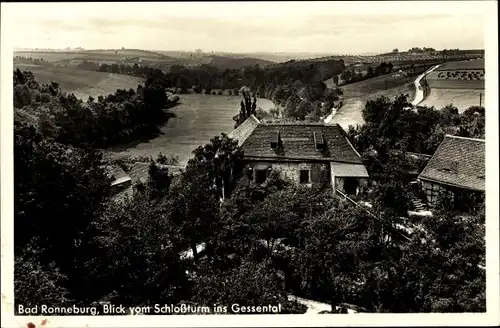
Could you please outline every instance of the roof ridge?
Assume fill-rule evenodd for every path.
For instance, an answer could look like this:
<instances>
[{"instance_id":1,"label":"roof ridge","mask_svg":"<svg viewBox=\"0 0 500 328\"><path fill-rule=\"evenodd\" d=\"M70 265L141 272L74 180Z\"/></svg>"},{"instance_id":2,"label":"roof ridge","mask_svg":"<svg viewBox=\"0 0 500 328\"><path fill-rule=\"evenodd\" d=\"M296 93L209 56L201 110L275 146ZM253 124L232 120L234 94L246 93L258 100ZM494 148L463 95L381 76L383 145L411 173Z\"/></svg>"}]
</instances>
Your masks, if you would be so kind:
<instances>
[{"instance_id":1,"label":"roof ridge","mask_svg":"<svg viewBox=\"0 0 500 328\"><path fill-rule=\"evenodd\" d=\"M259 122L260 125L267 126L332 126L334 125L329 125L322 123L311 122L305 123L292 123L288 122L280 123L273 123Z\"/></svg>"},{"instance_id":2,"label":"roof ridge","mask_svg":"<svg viewBox=\"0 0 500 328\"><path fill-rule=\"evenodd\" d=\"M446 139L446 137L458 139L469 140L476 141L485 142L485 139L477 138L473 138L467 137L457 136L446 134L445 137Z\"/></svg>"},{"instance_id":3,"label":"roof ridge","mask_svg":"<svg viewBox=\"0 0 500 328\"><path fill-rule=\"evenodd\" d=\"M260 124L262 122L253 114L251 114L250 118L252 118L256 123Z\"/></svg>"}]
</instances>

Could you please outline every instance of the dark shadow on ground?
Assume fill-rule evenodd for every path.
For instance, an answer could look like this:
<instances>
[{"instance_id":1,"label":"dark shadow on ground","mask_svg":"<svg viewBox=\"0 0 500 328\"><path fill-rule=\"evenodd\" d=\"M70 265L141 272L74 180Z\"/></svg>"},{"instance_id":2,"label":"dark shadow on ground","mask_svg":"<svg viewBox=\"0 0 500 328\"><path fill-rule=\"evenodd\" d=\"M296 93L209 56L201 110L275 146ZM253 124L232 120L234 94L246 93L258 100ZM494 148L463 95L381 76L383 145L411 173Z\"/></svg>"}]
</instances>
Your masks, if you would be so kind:
<instances>
[{"instance_id":1,"label":"dark shadow on ground","mask_svg":"<svg viewBox=\"0 0 500 328\"><path fill-rule=\"evenodd\" d=\"M157 124L138 131L132 135L129 136L129 141L114 144L110 144L106 149L112 151L123 151L136 146L143 143L146 143L164 134L161 130L162 127L166 125L171 118L175 118L176 114L167 109L172 108L180 103L176 103L163 110L162 115L157 118Z\"/></svg>"}]
</instances>

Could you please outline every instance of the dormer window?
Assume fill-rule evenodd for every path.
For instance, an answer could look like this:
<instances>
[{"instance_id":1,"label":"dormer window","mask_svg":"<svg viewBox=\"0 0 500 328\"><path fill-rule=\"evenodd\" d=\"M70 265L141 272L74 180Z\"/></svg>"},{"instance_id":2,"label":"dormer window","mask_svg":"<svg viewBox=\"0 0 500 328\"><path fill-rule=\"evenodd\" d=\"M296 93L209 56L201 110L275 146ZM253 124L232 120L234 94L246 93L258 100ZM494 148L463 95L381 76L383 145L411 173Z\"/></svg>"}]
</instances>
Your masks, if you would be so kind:
<instances>
[{"instance_id":1,"label":"dormer window","mask_svg":"<svg viewBox=\"0 0 500 328\"><path fill-rule=\"evenodd\" d=\"M280 133L281 132L277 131L273 133L271 139L271 148L275 150L277 150L279 148L280 138Z\"/></svg>"},{"instance_id":2,"label":"dormer window","mask_svg":"<svg viewBox=\"0 0 500 328\"><path fill-rule=\"evenodd\" d=\"M457 173L458 167L458 162L456 161L450 161L444 165L440 168L438 170L442 172L453 173Z\"/></svg>"},{"instance_id":3,"label":"dormer window","mask_svg":"<svg viewBox=\"0 0 500 328\"><path fill-rule=\"evenodd\" d=\"M326 143L324 138L323 133L318 132L314 132L313 134L315 146L316 150L321 151L325 149L326 147Z\"/></svg>"}]
</instances>

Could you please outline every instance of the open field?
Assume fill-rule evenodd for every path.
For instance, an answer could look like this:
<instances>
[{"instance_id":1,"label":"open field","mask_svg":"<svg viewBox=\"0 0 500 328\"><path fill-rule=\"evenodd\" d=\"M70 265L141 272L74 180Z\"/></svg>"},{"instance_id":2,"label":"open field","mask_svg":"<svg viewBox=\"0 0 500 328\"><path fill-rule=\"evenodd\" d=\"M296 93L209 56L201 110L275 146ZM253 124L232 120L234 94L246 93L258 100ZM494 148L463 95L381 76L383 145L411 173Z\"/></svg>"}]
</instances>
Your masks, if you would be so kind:
<instances>
[{"instance_id":1,"label":"open field","mask_svg":"<svg viewBox=\"0 0 500 328\"><path fill-rule=\"evenodd\" d=\"M275 62L266 60L248 57L220 56L216 56L212 54L205 54L198 56L191 53L169 52L158 52L134 49L110 49L108 50L57 51L15 51L13 56L17 56L36 59L42 59L53 64L66 67L76 66L85 60L95 62L101 64L126 63L161 64L168 66L176 65L195 66L206 64L217 67L220 69L233 68L237 69L257 64L262 65L271 65Z\"/></svg>"},{"instance_id":2,"label":"open field","mask_svg":"<svg viewBox=\"0 0 500 328\"><path fill-rule=\"evenodd\" d=\"M401 94L409 94L409 102L413 99L415 92L413 81L415 77L408 77L394 78L389 74L340 87L344 91L343 100L343 105L334 116L331 122L340 124L344 129L348 129L349 125L363 124L362 114L362 110L368 100L373 100L379 97L384 96L392 99ZM385 88L387 82L387 90Z\"/></svg>"},{"instance_id":3,"label":"open field","mask_svg":"<svg viewBox=\"0 0 500 328\"><path fill-rule=\"evenodd\" d=\"M465 61L449 62L444 64L426 77L428 84L431 88L452 89L485 89L485 79L484 60L472 60L470 61Z\"/></svg>"},{"instance_id":4,"label":"open field","mask_svg":"<svg viewBox=\"0 0 500 328\"><path fill-rule=\"evenodd\" d=\"M155 156L159 153L178 157L180 166L184 166L192 156L192 151L200 145L205 145L213 137L223 132L228 133L234 129L234 122L231 118L239 112L241 97L237 96L229 96L186 94L181 96L181 102L169 110L176 116L169 120L167 124L161 128L161 134L157 137L148 141L139 141L110 149L108 155L115 158L127 156ZM269 99L257 99L257 107L267 110L275 106Z\"/></svg>"},{"instance_id":5,"label":"open field","mask_svg":"<svg viewBox=\"0 0 500 328\"><path fill-rule=\"evenodd\" d=\"M22 70L28 70L32 72L39 83L47 84L53 81L58 82L62 89L67 92L75 94L76 97L85 100L90 96L95 98L100 95L105 95L113 93L118 89L136 89L139 84L142 84L143 80L142 78L118 74L80 70L74 68L52 67L46 67L22 64L17 64L13 67Z\"/></svg>"},{"instance_id":6,"label":"open field","mask_svg":"<svg viewBox=\"0 0 500 328\"><path fill-rule=\"evenodd\" d=\"M472 60L466 61L460 61L448 62L444 64L438 69L437 68L438 71L459 70L484 70L485 66L485 62L483 57L483 59Z\"/></svg>"},{"instance_id":7,"label":"open field","mask_svg":"<svg viewBox=\"0 0 500 328\"><path fill-rule=\"evenodd\" d=\"M480 100L480 96L482 93L482 106L484 106L484 90L468 89L436 89L432 88L429 95L418 105L421 106L426 106L430 107L433 106L437 109L440 109L450 104L451 104L458 108L459 112L462 112L468 108L472 106L479 106Z\"/></svg>"},{"instance_id":8,"label":"open field","mask_svg":"<svg viewBox=\"0 0 500 328\"><path fill-rule=\"evenodd\" d=\"M427 82L429 86L434 89L471 89L484 90L485 86L485 79L477 80L458 80L436 79L432 75L438 73L433 71L427 78Z\"/></svg>"},{"instance_id":9,"label":"open field","mask_svg":"<svg viewBox=\"0 0 500 328\"><path fill-rule=\"evenodd\" d=\"M341 87L344 93L344 97L363 97L364 95L378 92L395 88L413 81L415 77L392 77L392 74L386 74L358 82L349 84Z\"/></svg>"}]
</instances>

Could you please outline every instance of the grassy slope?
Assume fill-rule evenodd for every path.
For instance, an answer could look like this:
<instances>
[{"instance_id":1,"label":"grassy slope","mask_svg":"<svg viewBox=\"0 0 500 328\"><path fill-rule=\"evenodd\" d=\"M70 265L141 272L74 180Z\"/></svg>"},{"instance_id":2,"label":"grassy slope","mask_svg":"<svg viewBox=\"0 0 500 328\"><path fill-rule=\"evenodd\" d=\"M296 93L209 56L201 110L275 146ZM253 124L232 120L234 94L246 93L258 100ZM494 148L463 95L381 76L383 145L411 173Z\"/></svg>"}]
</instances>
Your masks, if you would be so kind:
<instances>
[{"instance_id":1,"label":"grassy slope","mask_svg":"<svg viewBox=\"0 0 500 328\"><path fill-rule=\"evenodd\" d=\"M223 132L228 133L233 130L234 124L232 117L239 112L241 97L235 96L201 95L197 94L185 94L180 96L182 102L169 110L176 116L169 120L168 124L161 128L161 134L156 138L149 140L138 141L125 145L119 147L115 147L109 151L108 156L116 158L131 156L155 156L160 152L166 155L178 157L180 166L184 166L192 156L192 152L196 147L208 143L211 138L218 135ZM257 99L257 106L267 110L274 106L270 100L264 99Z\"/></svg>"},{"instance_id":2,"label":"grassy slope","mask_svg":"<svg viewBox=\"0 0 500 328\"><path fill-rule=\"evenodd\" d=\"M113 93L118 89L136 89L138 85L142 83L143 79L126 75L80 70L73 68L51 67L46 67L20 64L16 64L13 68L18 68L22 70L28 70L32 72L40 83L45 84L55 81L58 82L62 89L67 92L73 93L79 98L85 100L90 96L96 97L100 95L105 95Z\"/></svg>"},{"instance_id":3,"label":"grassy slope","mask_svg":"<svg viewBox=\"0 0 500 328\"><path fill-rule=\"evenodd\" d=\"M471 106L478 106L479 104L480 94L482 94L482 106L484 106L484 90L464 89L431 89L430 94L418 105L425 106L433 106L439 109L444 107L449 104L452 104L459 109L459 112L462 112Z\"/></svg>"},{"instance_id":4,"label":"grassy slope","mask_svg":"<svg viewBox=\"0 0 500 328\"><path fill-rule=\"evenodd\" d=\"M437 69L437 71L455 70L466 69L475 69L479 70L485 68L485 63L484 59L477 59L479 60L461 61L447 62Z\"/></svg>"},{"instance_id":5,"label":"grassy slope","mask_svg":"<svg viewBox=\"0 0 500 328\"><path fill-rule=\"evenodd\" d=\"M457 61L445 63L434 72L428 75L428 81L431 87L431 93L419 104L423 106L433 106L438 109L450 104L453 104L461 112L470 107L479 105L480 96L482 93L482 101L481 105L484 106L484 80L465 81L461 80L437 80L438 71L473 70L480 70L485 68L484 58L479 60L463 61Z\"/></svg>"},{"instance_id":6,"label":"grassy slope","mask_svg":"<svg viewBox=\"0 0 500 328\"><path fill-rule=\"evenodd\" d=\"M409 95L409 101L413 99L415 93L413 81L416 77L397 78L393 78L392 74L388 74L363 81L346 85L340 88L344 91L343 104L334 117L331 123L339 123L345 130L350 125L363 124L362 111L366 102L377 98L381 96L385 96L393 99L401 93ZM387 91L385 88L387 82Z\"/></svg>"},{"instance_id":7,"label":"grassy slope","mask_svg":"<svg viewBox=\"0 0 500 328\"><path fill-rule=\"evenodd\" d=\"M271 65L275 62L248 57L243 58L239 57L215 56L206 54L202 58L190 57L189 53L161 52L157 52L133 49L112 49L110 50L93 50L79 51L57 52L29 51L18 51L14 53L14 56L41 58L49 62L60 65L76 66L84 60L96 62L110 64L124 60L129 63L139 62L140 59L145 62L162 63L168 65L185 65L189 66L194 65L208 64L219 68L220 69L233 68L237 69L257 64L264 65Z\"/></svg>"}]
</instances>

